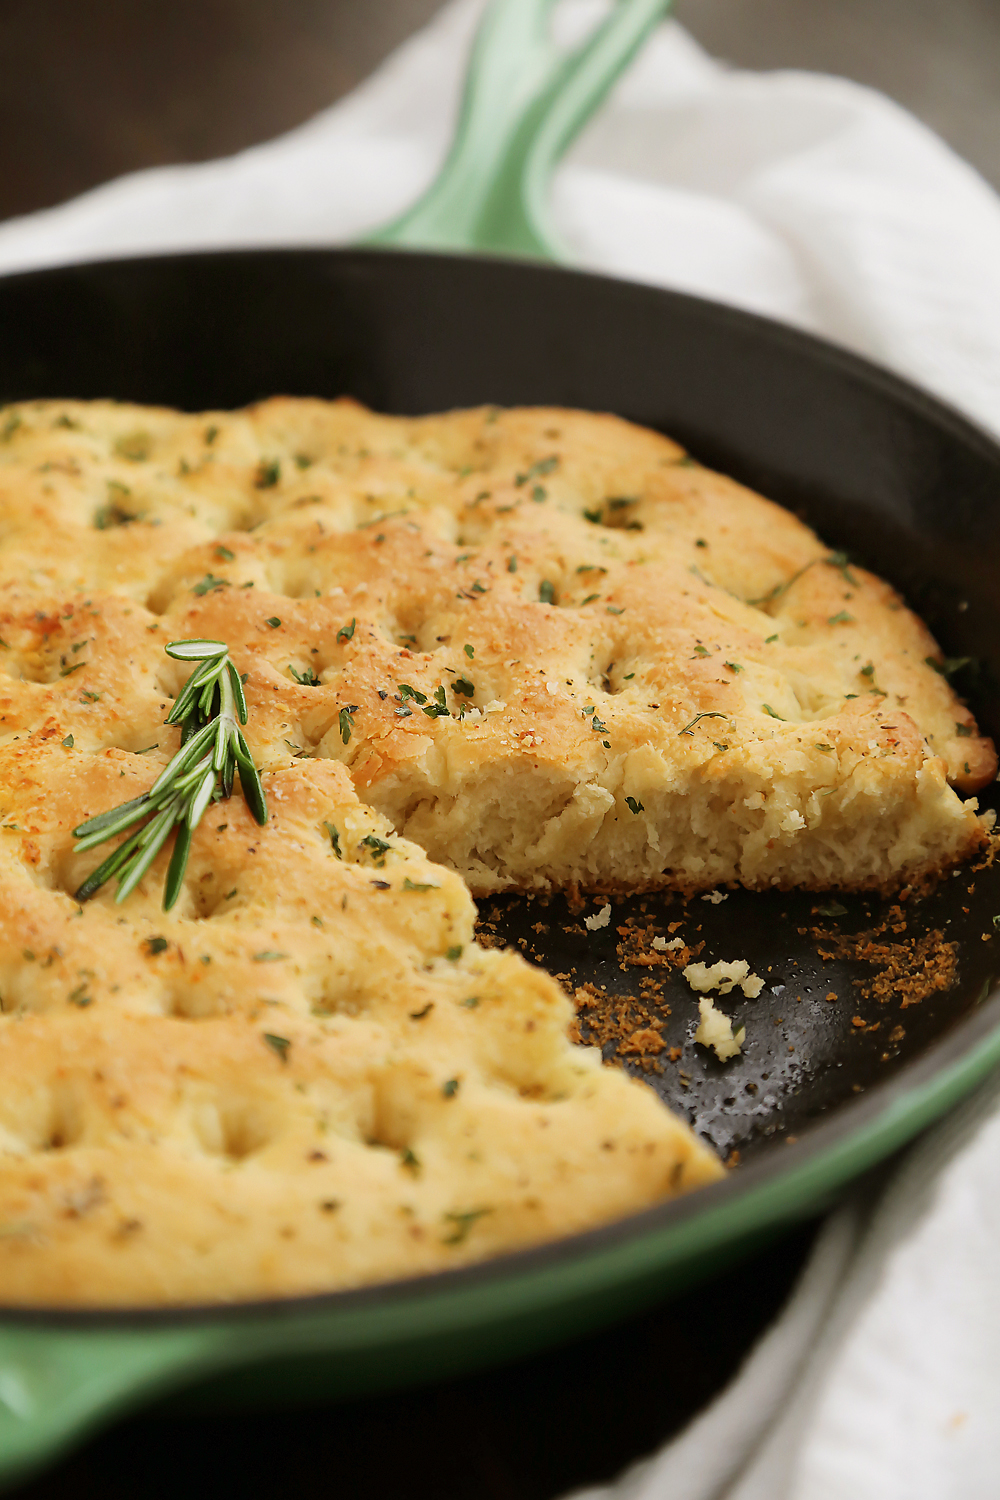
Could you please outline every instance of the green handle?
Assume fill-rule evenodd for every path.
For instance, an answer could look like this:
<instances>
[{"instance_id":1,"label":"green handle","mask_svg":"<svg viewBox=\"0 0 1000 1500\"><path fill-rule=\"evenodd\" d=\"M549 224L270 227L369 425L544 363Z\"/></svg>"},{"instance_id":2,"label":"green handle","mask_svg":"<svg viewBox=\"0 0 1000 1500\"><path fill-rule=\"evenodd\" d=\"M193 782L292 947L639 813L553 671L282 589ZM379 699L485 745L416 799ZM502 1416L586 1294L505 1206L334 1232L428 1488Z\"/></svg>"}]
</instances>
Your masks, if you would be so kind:
<instances>
[{"instance_id":1,"label":"green handle","mask_svg":"<svg viewBox=\"0 0 1000 1500\"><path fill-rule=\"evenodd\" d=\"M440 175L418 201L400 217L367 237L370 244L473 250L548 259L567 258L548 222L547 201L551 177L560 159L671 4L671 0L622 0L576 52L561 54L548 37L548 19L555 0L494 0L482 23L473 48L456 137Z\"/></svg>"},{"instance_id":2,"label":"green handle","mask_svg":"<svg viewBox=\"0 0 1000 1500\"><path fill-rule=\"evenodd\" d=\"M71 1332L26 1321L0 1326L0 1487L14 1482L115 1413L182 1382L189 1371L216 1364L227 1340L219 1328L181 1327L135 1331L94 1328Z\"/></svg>"}]
</instances>

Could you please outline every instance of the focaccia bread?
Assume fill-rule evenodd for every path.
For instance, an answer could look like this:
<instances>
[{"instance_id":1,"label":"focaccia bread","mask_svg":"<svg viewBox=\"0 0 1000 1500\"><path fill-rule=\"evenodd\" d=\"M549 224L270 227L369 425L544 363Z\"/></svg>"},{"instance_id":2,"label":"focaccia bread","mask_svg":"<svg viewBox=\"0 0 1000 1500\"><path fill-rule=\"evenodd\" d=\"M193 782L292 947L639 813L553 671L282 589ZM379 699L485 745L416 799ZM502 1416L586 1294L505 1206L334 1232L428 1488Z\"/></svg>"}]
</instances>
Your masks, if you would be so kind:
<instances>
[{"instance_id":1,"label":"focaccia bread","mask_svg":"<svg viewBox=\"0 0 1000 1500\"><path fill-rule=\"evenodd\" d=\"M690 462L670 441L610 417L552 410L468 412L414 420L376 416L352 403L278 399L241 413L192 415L105 403L33 403L0 412L0 1294L5 1302L106 1305L195 1301L316 1291L431 1270L592 1226L719 1176L716 1159L653 1095L566 1040L571 1007L553 981L515 956L476 948L469 891L580 885L594 890L718 884L886 887L955 862L981 843L985 824L959 796L995 775L994 749L933 667L936 644L887 586L833 554L787 512ZM165 656L164 642L193 636L225 640L246 683L249 746L263 775L272 818L259 829L237 796L210 808L196 834L181 900L167 915L160 908L167 852L121 907L108 886L81 908L73 895L103 853L74 854L73 826L149 788L179 743L163 721L190 668Z\"/></svg>"}]
</instances>

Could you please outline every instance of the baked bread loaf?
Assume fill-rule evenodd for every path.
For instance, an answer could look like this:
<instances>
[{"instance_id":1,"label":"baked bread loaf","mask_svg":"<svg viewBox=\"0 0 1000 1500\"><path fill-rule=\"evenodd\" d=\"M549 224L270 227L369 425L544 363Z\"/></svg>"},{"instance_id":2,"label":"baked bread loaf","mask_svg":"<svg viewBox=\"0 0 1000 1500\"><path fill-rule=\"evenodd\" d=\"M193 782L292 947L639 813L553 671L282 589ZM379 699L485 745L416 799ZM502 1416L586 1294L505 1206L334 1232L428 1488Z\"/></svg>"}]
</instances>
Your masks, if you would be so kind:
<instances>
[{"instance_id":1,"label":"baked bread loaf","mask_svg":"<svg viewBox=\"0 0 1000 1500\"><path fill-rule=\"evenodd\" d=\"M745 885L887 887L957 862L982 842L985 822L957 795L993 778L997 757L937 670L937 645L885 584L833 554L790 514L692 462L670 441L611 417L555 410L481 410L413 420L377 416L351 402L276 399L242 413L193 415L107 403L35 402L0 412L0 1300L28 1304L150 1305L311 1292L428 1271L592 1226L718 1177L716 1159L652 1094L566 1040L571 1007L554 981L514 956L476 948L469 890ZM259 829L238 797L211 807L197 831L179 904L160 910L167 852L122 906L107 886L82 908L73 896L104 852L74 853L73 827L150 787L178 744L163 721L190 668L163 654L169 639L224 639L247 685L249 741L272 812Z\"/></svg>"}]
</instances>

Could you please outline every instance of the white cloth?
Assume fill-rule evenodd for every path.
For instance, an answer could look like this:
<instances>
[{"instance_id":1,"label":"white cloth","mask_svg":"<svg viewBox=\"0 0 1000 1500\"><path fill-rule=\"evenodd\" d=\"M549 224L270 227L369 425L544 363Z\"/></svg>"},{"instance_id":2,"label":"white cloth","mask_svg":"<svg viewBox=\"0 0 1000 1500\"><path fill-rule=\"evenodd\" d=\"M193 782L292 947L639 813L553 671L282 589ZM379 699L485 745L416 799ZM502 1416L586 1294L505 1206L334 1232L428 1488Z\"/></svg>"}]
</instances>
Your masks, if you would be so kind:
<instances>
[{"instance_id":1,"label":"white cloth","mask_svg":"<svg viewBox=\"0 0 1000 1500\"><path fill-rule=\"evenodd\" d=\"M760 75L724 70L671 22L660 29L558 173L553 196L557 225L578 264L720 298L825 334L910 376L1000 433L1000 203L994 193L931 133L886 99L842 80L787 72ZM993 1084L923 1142L876 1200L859 1196L830 1220L791 1301L729 1389L661 1454L640 1464L615 1486L586 1492L591 1500L961 1500L991 1500L1000 1490L1000 1282L993 1269L1000 1230L1000 1123ZM140 173L99 188L73 203L0 226L0 271L163 249L344 242L398 213L433 176L448 146L468 44L483 0L457 0L350 97L289 135L228 160ZM556 23L570 37L601 12L595 0L567 0Z\"/></svg>"}]
</instances>

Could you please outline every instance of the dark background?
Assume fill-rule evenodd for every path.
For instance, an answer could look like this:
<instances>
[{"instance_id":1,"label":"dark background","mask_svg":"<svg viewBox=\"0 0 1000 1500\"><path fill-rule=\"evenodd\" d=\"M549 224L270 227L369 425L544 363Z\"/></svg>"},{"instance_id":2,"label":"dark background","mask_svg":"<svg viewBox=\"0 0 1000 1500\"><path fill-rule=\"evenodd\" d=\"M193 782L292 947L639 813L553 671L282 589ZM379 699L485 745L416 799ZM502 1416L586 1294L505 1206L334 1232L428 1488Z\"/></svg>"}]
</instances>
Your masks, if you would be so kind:
<instances>
[{"instance_id":1,"label":"dark background","mask_svg":"<svg viewBox=\"0 0 1000 1500\"><path fill-rule=\"evenodd\" d=\"M137 1418L95 1441L17 1493L25 1500L147 1500L205 1491L253 1497L301 1491L402 1500L549 1500L571 1487L606 1480L676 1430L724 1385L786 1296L812 1242L808 1225L700 1288L576 1345L505 1368L408 1393L283 1414ZM438 0L87 0L0 0L0 219L42 208L128 170L225 154L290 129L344 94L437 9ZM798 67L844 74L884 90L921 116L996 185L1000 183L1000 4L994 0L712 0L678 0L679 19L716 55L751 68Z\"/></svg>"}]
</instances>

